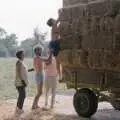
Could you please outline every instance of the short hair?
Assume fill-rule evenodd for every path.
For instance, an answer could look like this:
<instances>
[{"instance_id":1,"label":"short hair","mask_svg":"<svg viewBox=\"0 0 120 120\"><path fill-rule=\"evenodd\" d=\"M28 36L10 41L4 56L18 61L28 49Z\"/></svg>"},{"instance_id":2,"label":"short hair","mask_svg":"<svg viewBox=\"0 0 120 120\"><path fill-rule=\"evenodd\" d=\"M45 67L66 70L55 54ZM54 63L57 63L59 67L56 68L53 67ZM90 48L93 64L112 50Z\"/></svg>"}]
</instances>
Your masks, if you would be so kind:
<instances>
[{"instance_id":1,"label":"short hair","mask_svg":"<svg viewBox=\"0 0 120 120\"><path fill-rule=\"evenodd\" d=\"M51 18L47 21L47 25L51 27L53 26L53 20L55 19Z\"/></svg>"},{"instance_id":2,"label":"short hair","mask_svg":"<svg viewBox=\"0 0 120 120\"><path fill-rule=\"evenodd\" d=\"M37 53L35 52L39 49L41 49L41 51L43 51L43 47L41 45L37 44L38 45L35 45L33 49L34 49L34 53Z\"/></svg>"},{"instance_id":3,"label":"short hair","mask_svg":"<svg viewBox=\"0 0 120 120\"><path fill-rule=\"evenodd\" d=\"M20 50L16 52L16 57L19 59L21 59L21 56L24 52L24 50Z\"/></svg>"},{"instance_id":4,"label":"short hair","mask_svg":"<svg viewBox=\"0 0 120 120\"><path fill-rule=\"evenodd\" d=\"M37 46L34 50L34 52L35 54L37 50L40 49L41 49L41 53L42 52L42 48L38 47Z\"/></svg>"}]
</instances>

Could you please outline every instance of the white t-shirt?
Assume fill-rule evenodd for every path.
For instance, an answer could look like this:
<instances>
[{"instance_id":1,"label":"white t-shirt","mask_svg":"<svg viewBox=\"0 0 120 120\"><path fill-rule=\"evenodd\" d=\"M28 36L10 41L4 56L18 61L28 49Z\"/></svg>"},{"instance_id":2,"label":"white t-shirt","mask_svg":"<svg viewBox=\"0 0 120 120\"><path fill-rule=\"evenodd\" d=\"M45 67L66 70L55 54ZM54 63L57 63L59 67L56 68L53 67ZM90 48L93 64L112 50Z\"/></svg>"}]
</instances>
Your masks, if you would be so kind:
<instances>
[{"instance_id":1,"label":"white t-shirt","mask_svg":"<svg viewBox=\"0 0 120 120\"><path fill-rule=\"evenodd\" d=\"M23 61L19 60L18 60L16 64L16 75L15 86L22 86L23 84L22 85L22 81L23 79L25 83L28 84L28 78L27 71L27 67L24 63Z\"/></svg>"}]
</instances>

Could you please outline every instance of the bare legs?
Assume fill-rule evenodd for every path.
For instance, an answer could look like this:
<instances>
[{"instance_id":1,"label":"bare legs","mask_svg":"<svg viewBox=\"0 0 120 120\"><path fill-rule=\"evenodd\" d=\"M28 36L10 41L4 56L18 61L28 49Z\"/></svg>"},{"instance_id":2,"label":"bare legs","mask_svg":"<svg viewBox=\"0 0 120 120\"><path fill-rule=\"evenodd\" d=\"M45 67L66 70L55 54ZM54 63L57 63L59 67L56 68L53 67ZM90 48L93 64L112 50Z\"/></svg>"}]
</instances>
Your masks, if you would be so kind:
<instances>
[{"instance_id":1,"label":"bare legs","mask_svg":"<svg viewBox=\"0 0 120 120\"><path fill-rule=\"evenodd\" d=\"M55 103L56 90L56 84L55 82L54 87L52 87L51 92L52 93L51 100L51 108L53 108Z\"/></svg>"},{"instance_id":2,"label":"bare legs","mask_svg":"<svg viewBox=\"0 0 120 120\"><path fill-rule=\"evenodd\" d=\"M47 77L46 81L45 82L45 106L46 108L48 104L49 94L50 89L51 91L51 106L49 107L53 108L55 103L55 98L56 92L57 82L56 77L52 76L54 77L50 76L52 77Z\"/></svg>"},{"instance_id":3,"label":"bare legs","mask_svg":"<svg viewBox=\"0 0 120 120\"><path fill-rule=\"evenodd\" d=\"M45 90L46 88L45 95L45 106L46 108L48 104L49 92L49 88L46 84L45 86Z\"/></svg>"},{"instance_id":4,"label":"bare legs","mask_svg":"<svg viewBox=\"0 0 120 120\"><path fill-rule=\"evenodd\" d=\"M56 57L55 56L56 62L56 67L59 77L59 79L62 79L62 67L60 63L58 58Z\"/></svg>"},{"instance_id":5,"label":"bare legs","mask_svg":"<svg viewBox=\"0 0 120 120\"><path fill-rule=\"evenodd\" d=\"M42 94L43 83L39 84L37 84L37 93L35 97L33 102L32 109L35 109L39 107L38 105L39 99Z\"/></svg>"}]
</instances>

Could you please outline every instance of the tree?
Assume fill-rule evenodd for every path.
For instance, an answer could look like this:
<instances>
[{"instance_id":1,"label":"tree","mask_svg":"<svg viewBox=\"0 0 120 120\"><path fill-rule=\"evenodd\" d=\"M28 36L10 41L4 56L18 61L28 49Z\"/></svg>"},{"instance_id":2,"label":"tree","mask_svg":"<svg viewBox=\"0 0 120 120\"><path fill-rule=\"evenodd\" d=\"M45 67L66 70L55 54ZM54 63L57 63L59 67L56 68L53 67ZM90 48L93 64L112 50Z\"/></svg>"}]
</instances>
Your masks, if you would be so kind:
<instances>
[{"instance_id":1,"label":"tree","mask_svg":"<svg viewBox=\"0 0 120 120\"><path fill-rule=\"evenodd\" d=\"M2 38L2 42L3 42L5 47L8 49L9 55L10 56L14 57L15 56L16 48L17 50L18 41L17 43L17 38L16 34L15 34L11 33L13 34L7 35L6 36L3 40Z\"/></svg>"},{"instance_id":2,"label":"tree","mask_svg":"<svg viewBox=\"0 0 120 120\"><path fill-rule=\"evenodd\" d=\"M44 47L45 40L47 33L43 33L39 31L38 27L36 27L33 31L33 37L31 38L27 38L23 41L21 43L21 49L22 47L25 51L26 55L26 57L33 57L33 49L35 45L40 44Z\"/></svg>"},{"instance_id":3,"label":"tree","mask_svg":"<svg viewBox=\"0 0 120 120\"><path fill-rule=\"evenodd\" d=\"M20 47L25 50L25 53L26 57L32 57L33 55L33 49L32 49L35 43L34 42L33 38L29 38L25 39L25 40L21 42L21 46Z\"/></svg>"},{"instance_id":4,"label":"tree","mask_svg":"<svg viewBox=\"0 0 120 120\"><path fill-rule=\"evenodd\" d=\"M5 29L0 27L0 57L7 57L8 55L13 57L14 55L15 57L15 53L18 47L17 37L16 34L13 33L9 34L7 33Z\"/></svg>"},{"instance_id":5,"label":"tree","mask_svg":"<svg viewBox=\"0 0 120 120\"><path fill-rule=\"evenodd\" d=\"M7 33L8 32L4 31L6 30L0 27L0 40L1 40L6 37Z\"/></svg>"},{"instance_id":6,"label":"tree","mask_svg":"<svg viewBox=\"0 0 120 120\"><path fill-rule=\"evenodd\" d=\"M33 32L35 33L33 33L33 37L34 39L36 44L39 44L44 45L44 41L46 38L47 33L46 32L42 33L41 30L40 32L38 27L36 27Z\"/></svg>"},{"instance_id":7,"label":"tree","mask_svg":"<svg viewBox=\"0 0 120 120\"><path fill-rule=\"evenodd\" d=\"M8 55L8 50L5 46L3 42L0 40L0 57L7 57Z\"/></svg>"}]
</instances>

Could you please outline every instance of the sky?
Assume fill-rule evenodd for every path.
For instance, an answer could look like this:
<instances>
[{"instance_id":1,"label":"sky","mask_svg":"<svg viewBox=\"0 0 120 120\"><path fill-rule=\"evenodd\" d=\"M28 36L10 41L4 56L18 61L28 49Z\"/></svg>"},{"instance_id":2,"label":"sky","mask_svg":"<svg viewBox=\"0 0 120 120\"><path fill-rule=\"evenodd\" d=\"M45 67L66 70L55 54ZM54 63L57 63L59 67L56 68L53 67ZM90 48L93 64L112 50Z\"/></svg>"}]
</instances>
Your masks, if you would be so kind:
<instances>
[{"instance_id":1,"label":"sky","mask_svg":"<svg viewBox=\"0 0 120 120\"><path fill-rule=\"evenodd\" d=\"M39 26L39 29L43 32L48 32L47 39L50 39L50 28L46 25L46 21L50 18L57 18L58 13L58 9L62 7L62 0L0 0L0 27L2 27L9 33L16 33L19 38L19 42L23 40L28 37L31 37L33 32L33 29L38 26Z\"/></svg>"}]
</instances>

